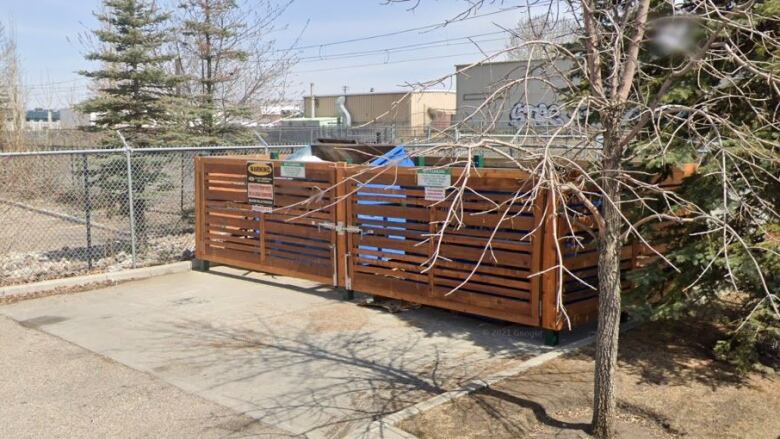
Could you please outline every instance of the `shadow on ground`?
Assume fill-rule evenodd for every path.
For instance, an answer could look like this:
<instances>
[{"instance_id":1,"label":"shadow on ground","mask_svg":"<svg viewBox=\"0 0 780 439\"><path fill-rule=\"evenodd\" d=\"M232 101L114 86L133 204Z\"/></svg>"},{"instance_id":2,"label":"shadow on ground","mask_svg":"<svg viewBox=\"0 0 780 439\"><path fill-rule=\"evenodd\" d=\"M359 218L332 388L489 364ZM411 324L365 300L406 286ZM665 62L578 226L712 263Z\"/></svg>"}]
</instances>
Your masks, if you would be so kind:
<instances>
[{"instance_id":1,"label":"shadow on ground","mask_svg":"<svg viewBox=\"0 0 780 439\"><path fill-rule=\"evenodd\" d=\"M751 436L740 422L752 417L752 427L761 433L750 437L764 437L771 427L762 427L764 415L751 413L767 409L761 404L773 404L767 397L768 388L778 388L776 380L740 374L731 366L713 359L712 347L722 334L710 324L673 321L647 323L621 336L619 367L618 436L627 438L668 436L715 437L730 429ZM448 438L455 434L463 438L567 437L588 437L593 391L593 348L589 347L561 358L414 418L404 421L401 426L406 430L426 438ZM735 406L735 398L741 398L739 408Z\"/></svg>"}]
</instances>

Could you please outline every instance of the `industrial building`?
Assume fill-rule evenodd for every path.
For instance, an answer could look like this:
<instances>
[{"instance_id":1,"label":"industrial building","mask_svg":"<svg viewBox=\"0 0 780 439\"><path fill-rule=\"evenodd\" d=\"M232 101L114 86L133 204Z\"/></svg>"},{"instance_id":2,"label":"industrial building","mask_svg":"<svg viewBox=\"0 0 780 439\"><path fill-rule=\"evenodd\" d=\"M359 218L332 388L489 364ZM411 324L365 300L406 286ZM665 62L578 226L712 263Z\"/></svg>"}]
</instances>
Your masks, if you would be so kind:
<instances>
[{"instance_id":1,"label":"industrial building","mask_svg":"<svg viewBox=\"0 0 780 439\"><path fill-rule=\"evenodd\" d=\"M379 126L391 126L423 132L430 126L443 129L449 126L456 109L456 94L450 91L422 91L412 92L401 91L397 92L384 92L338 95L314 95L312 106L312 96L303 97L304 118L321 118L337 117L341 125L354 127L370 123Z\"/></svg>"},{"instance_id":2,"label":"industrial building","mask_svg":"<svg viewBox=\"0 0 780 439\"><path fill-rule=\"evenodd\" d=\"M547 60L528 60L484 63L468 68L470 65L457 65L457 105L456 122L464 121L463 126L478 129L490 127L492 132L514 131L518 128L530 125L534 127L553 127L563 125L570 117L562 101L558 89L566 85L562 74L571 69L571 62L565 61L551 62ZM527 81L517 81L527 75L546 79L549 83L539 79L531 79ZM489 104L485 106L486 100L496 93Z\"/></svg>"}]
</instances>

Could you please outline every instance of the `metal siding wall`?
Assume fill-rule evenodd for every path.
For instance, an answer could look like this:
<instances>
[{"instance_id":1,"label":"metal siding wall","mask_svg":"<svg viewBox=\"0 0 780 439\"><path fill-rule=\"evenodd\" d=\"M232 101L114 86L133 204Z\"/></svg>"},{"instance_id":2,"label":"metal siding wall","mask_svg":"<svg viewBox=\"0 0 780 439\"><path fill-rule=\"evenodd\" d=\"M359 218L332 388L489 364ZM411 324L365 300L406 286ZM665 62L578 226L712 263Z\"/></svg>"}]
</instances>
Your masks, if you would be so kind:
<instances>
[{"instance_id":1,"label":"metal siding wall","mask_svg":"<svg viewBox=\"0 0 780 439\"><path fill-rule=\"evenodd\" d=\"M524 76L528 67L528 61L490 63L474 67L463 73L457 73L457 112L456 119L461 120L475 111L492 92L505 85ZM472 119L475 124L488 121L492 116L498 114L499 127L507 127L510 122L510 114L513 106L523 101L532 108L543 105L547 107L558 104L557 92L545 83L537 80L531 80L527 84L521 83L512 87L504 97L500 97L490 106ZM562 71L568 70L570 63L562 61L556 63L555 68L547 62L533 61L531 65L531 72L537 76L546 75L551 78L553 83L563 85L563 80L556 73L556 68Z\"/></svg>"},{"instance_id":2,"label":"metal siding wall","mask_svg":"<svg viewBox=\"0 0 780 439\"><path fill-rule=\"evenodd\" d=\"M316 102L315 117L337 117L338 115L335 104L336 96L315 96ZM312 117L311 112L310 97L304 97L304 117Z\"/></svg>"},{"instance_id":3,"label":"metal siding wall","mask_svg":"<svg viewBox=\"0 0 780 439\"><path fill-rule=\"evenodd\" d=\"M411 122L411 111L409 98L403 98L406 93L401 92L397 93L382 93L347 95L346 100L346 106L352 117L353 126L369 122L382 116L376 123L384 125L395 125L408 126ZM316 96L317 105L316 112L316 117L339 117L336 105L337 96ZM304 117L311 117L310 104L310 97L304 97ZM395 101L402 100L393 107Z\"/></svg>"}]
</instances>

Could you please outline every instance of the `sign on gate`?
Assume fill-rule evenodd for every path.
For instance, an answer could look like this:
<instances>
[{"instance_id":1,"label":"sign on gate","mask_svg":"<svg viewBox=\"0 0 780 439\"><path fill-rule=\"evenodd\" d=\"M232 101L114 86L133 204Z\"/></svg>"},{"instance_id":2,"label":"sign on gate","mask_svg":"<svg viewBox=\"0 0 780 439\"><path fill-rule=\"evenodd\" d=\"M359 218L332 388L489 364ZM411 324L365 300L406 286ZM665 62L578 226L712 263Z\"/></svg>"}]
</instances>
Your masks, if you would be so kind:
<instances>
[{"instance_id":1,"label":"sign on gate","mask_svg":"<svg viewBox=\"0 0 780 439\"><path fill-rule=\"evenodd\" d=\"M247 202L252 206L252 211L263 212L269 212L273 209L274 201L274 187L273 183L274 175L273 162L247 162Z\"/></svg>"},{"instance_id":2,"label":"sign on gate","mask_svg":"<svg viewBox=\"0 0 780 439\"><path fill-rule=\"evenodd\" d=\"M443 201L446 197L446 190L451 184L451 171L448 169L419 169L417 172L417 184L424 187L425 191L425 195L424 199L427 201Z\"/></svg>"},{"instance_id":3,"label":"sign on gate","mask_svg":"<svg viewBox=\"0 0 780 439\"><path fill-rule=\"evenodd\" d=\"M300 179L306 179L306 170L305 163L297 162L284 162L281 164L280 175L282 177Z\"/></svg>"},{"instance_id":4,"label":"sign on gate","mask_svg":"<svg viewBox=\"0 0 780 439\"><path fill-rule=\"evenodd\" d=\"M451 171L448 169L417 169L417 186L445 188L451 186Z\"/></svg>"}]
</instances>

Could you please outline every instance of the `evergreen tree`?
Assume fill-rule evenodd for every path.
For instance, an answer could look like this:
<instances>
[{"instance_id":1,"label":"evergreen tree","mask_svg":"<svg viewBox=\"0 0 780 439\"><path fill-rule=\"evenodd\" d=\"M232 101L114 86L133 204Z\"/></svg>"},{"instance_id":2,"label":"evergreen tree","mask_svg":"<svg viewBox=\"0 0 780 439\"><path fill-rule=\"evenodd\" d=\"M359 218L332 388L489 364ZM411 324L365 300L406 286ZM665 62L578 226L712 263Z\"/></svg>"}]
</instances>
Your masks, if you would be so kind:
<instances>
[{"instance_id":1,"label":"evergreen tree","mask_svg":"<svg viewBox=\"0 0 780 439\"><path fill-rule=\"evenodd\" d=\"M168 73L164 65L174 58L164 52L164 46L168 43L170 34L164 25L169 19L169 14L161 12L151 2L144 0L104 0L104 12L95 14L104 27L93 31L101 46L85 56L88 60L101 62L99 70L79 72L83 75L96 81L100 93L81 104L80 111L97 114L96 126L105 129L120 129L130 143L137 147L160 144L165 130L170 127L171 118L169 110L174 97L172 92L181 79Z\"/></svg>"},{"instance_id":2,"label":"evergreen tree","mask_svg":"<svg viewBox=\"0 0 780 439\"><path fill-rule=\"evenodd\" d=\"M149 0L103 0L104 11L95 14L103 27L93 31L99 42L99 47L85 56L88 60L101 62L98 70L79 72L83 75L94 80L99 94L79 105L81 112L96 114L96 129L119 130L132 147L160 146L165 144L174 125L175 88L183 79L167 72L166 65L174 57L164 52L171 33L165 26L169 19L169 14L161 12ZM148 233L147 214L149 193L166 185L162 159L149 155L142 157L133 157L131 164L133 176L133 208L137 235L143 243ZM111 211L121 215L129 215L129 199L127 165L123 156L112 155L101 159L94 172L96 185L110 204ZM120 140L114 138L113 146Z\"/></svg>"},{"instance_id":3,"label":"evergreen tree","mask_svg":"<svg viewBox=\"0 0 780 439\"><path fill-rule=\"evenodd\" d=\"M650 240L664 247L666 255L681 271L674 271L660 261L631 276L637 287L634 300L639 303L651 302L658 306L653 311L662 317L673 316L689 311L689 304L715 301L724 291L737 291L742 294L744 312L735 314L732 328L740 328L716 346L716 352L723 358L733 361L742 368L753 367L760 359L776 367L780 364L780 328L771 298L764 295L764 290L780 291L780 153L776 116L780 108L780 95L772 82L742 71L744 61L724 56L714 66L717 72L734 72L730 82L706 73L692 72L680 78L667 94L664 105L692 108L714 93L750 97L742 99L724 99L713 102L711 112L728 116L733 125L751 136L733 132L730 126L721 126L719 130L678 129L675 125L659 132L662 142L669 145L664 157L638 155L651 172L663 171L669 165L680 167L686 163L699 162L699 171L678 189L680 196L705 210L723 218L744 242L739 242L730 235L707 232L709 225L698 222L657 231ZM780 12L780 0L765 0L756 3L750 30L724 29L723 35L747 60L766 67L767 71L780 72L780 53L775 46L763 46L750 32L772 32L778 23L774 19ZM648 64L674 61L655 56L644 61ZM662 298L658 296L659 285L664 285ZM680 119L695 117L681 112ZM661 202L657 204L658 211L665 211Z\"/></svg>"}]
</instances>

